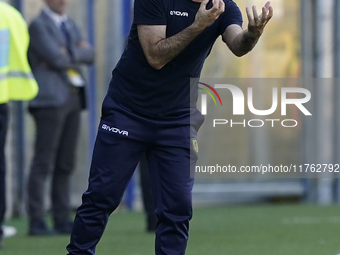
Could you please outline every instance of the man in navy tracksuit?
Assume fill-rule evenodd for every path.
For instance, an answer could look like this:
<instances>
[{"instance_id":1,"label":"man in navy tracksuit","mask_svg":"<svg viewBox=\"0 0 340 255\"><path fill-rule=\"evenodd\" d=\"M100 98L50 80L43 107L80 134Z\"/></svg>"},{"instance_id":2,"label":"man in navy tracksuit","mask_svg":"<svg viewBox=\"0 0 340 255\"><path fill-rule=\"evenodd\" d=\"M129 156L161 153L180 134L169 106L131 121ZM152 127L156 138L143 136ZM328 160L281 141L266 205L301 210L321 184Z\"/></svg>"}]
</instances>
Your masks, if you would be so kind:
<instances>
[{"instance_id":1,"label":"man in navy tracksuit","mask_svg":"<svg viewBox=\"0 0 340 255\"><path fill-rule=\"evenodd\" d=\"M189 222L192 216L191 193L194 181L190 176L190 169L194 168L197 156L191 143L196 138L196 133L204 118L196 108L197 86L190 86L190 79L199 77L205 59L208 55L216 39L221 35L223 40L235 55L241 56L253 49L265 26L274 13L269 1L263 8L259 16L254 5L252 12L246 9L249 23L247 31L242 29L242 16L236 4L230 0L135 0L134 13L134 20L130 33L127 47L113 72L108 93L103 103L101 120L95 145L90 173L88 188L84 194L75 219L70 243L67 247L69 254L78 255L95 254L95 248L103 233L109 216L120 203L124 191L142 154L146 154L150 172L151 183L158 222L156 232L156 243L155 247L157 255L181 255L185 253L188 236Z\"/></svg>"}]
</instances>

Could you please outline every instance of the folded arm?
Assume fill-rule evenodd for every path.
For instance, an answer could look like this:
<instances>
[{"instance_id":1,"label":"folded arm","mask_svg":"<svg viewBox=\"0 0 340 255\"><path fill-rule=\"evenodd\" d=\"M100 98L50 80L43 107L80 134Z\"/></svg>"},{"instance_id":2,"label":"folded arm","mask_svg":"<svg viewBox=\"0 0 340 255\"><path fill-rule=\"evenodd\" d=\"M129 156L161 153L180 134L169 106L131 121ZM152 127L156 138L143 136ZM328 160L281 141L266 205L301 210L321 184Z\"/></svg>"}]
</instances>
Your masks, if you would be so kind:
<instances>
[{"instance_id":1,"label":"folded arm","mask_svg":"<svg viewBox=\"0 0 340 255\"><path fill-rule=\"evenodd\" d=\"M93 64L95 55L93 47L86 41L83 39L76 25L74 23L73 28L74 26L74 31L76 38L76 43L75 47L72 48L72 53L73 61L77 64L86 64L88 65Z\"/></svg>"},{"instance_id":2,"label":"folded arm","mask_svg":"<svg viewBox=\"0 0 340 255\"><path fill-rule=\"evenodd\" d=\"M41 61L42 64L55 69L62 70L72 68L76 68L80 64L92 64L94 59L94 51L92 47L85 41L81 37L78 31L76 31L77 35L77 44L71 49L72 53L72 57L66 47L67 46L61 46L54 40L49 35L45 28L44 24L38 22L34 22L29 26L30 40L30 48L38 57Z\"/></svg>"},{"instance_id":3,"label":"folded arm","mask_svg":"<svg viewBox=\"0 0 340 255\"><path fill-rule=\"evenodd\" d=\"M65 48L59 46L57 42L51 38L45 29L44 25L37 22L33 22L29 27L30 39L30 48L39 58L42 62L51 67L57 69L64 69L73 67L72 59L68 53Z\"/></svg>"},{"instance_id":4,"label":"folded arm","mask_svg":"<svg viewBox=\"0 0 340 255\"><path fill-rule=\"evenodd\" d=\"M73 61L77 64L84 64L88 65L93 64L95 55L94 52L93 47L86 41L84 40L82 40L78 42L76 47L73 50Z\"/></svg>"}]
</instances>

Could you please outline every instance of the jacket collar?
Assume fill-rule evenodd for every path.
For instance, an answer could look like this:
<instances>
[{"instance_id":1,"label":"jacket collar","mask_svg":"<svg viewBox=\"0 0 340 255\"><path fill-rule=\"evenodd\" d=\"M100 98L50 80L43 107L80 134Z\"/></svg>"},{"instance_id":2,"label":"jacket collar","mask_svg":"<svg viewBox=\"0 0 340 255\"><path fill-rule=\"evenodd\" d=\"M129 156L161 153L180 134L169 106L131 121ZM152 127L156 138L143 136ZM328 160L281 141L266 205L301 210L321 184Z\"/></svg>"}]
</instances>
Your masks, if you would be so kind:
<instances>
[{"instance_id":1,"label":"jacket collar","mask_svg":"<svg viewBox=\"0 0 340 255\"><path fill-rule=\"evenodd\" d=\"M67 20L67 16L66 14L62 15L60 15L54 12L47 6L46 5L43 9L43 11L55 24L59 29L60 27L62 22L66 22Z\"/></svg>"}]
</instances>

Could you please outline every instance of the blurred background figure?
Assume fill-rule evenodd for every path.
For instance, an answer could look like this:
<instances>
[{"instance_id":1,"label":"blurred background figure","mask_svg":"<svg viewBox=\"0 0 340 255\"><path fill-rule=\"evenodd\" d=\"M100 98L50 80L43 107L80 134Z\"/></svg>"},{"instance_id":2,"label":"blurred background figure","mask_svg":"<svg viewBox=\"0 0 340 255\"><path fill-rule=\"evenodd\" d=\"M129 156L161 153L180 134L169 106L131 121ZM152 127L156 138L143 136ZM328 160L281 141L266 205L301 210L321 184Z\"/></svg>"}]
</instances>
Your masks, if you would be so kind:
<instances>
[{"instance_id":1,"label":"blurred background figure","mask_svg":"<svg viewBox=\"0 0 340 255\"><path fill-rule=\"evenodd\" d=\"M74 168L76 145L79 132L80 116L81 109L85 107L85 95L84 90L85 80L80 69L81 64L92 65L94 58L94 50L82 37L74 21L65 15L68 0L45 0L46 5L37 18L32 21L29 28L31 39L29 50L29 58L32 69L39 85L40 91L36 99L30 102L29 109L35 121L36 129L35 151L28 180L28 193L29 235L69 234L72 226L70 216L70 179ZM49 229L44 219L44 208L45 184L49 176L52 176L51 196L54 230Z\"/></svg>"},{"instance_id":2,"label":"blurred background figure","mask_svg":"<svg viewBox=\"0 0 340 255\"><path fill-rule=\"evenodd\" d=\"M2 229L5 213L6 205L5 186L5 177L6 173L5 164L5 154L4 150L8 123L8 108L7 104L9 100L29 100L35 97L38 91L38 86L32 75L27 59L27 52L29 41L29 37L26 23L21 15L17 10L5 3L0 2L0 86L0 248L2 247L3 229Z\"/></svg>"}]
</instances>

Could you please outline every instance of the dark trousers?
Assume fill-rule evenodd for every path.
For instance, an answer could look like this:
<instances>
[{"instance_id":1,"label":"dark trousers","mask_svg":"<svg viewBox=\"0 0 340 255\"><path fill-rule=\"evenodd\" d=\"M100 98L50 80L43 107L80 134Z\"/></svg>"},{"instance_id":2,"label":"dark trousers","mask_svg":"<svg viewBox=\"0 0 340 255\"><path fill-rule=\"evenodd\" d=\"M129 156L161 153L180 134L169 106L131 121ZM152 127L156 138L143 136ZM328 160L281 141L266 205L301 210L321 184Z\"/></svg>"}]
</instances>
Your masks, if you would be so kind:
<instances>
[{"instance_id":1,"label":"dark trousers","mask_svg":"<svg viewBox=\"0 0 340 255\"><path fill-rule=\"evenodd\" d=\"M151 231L150 232L155 230L157 221L157 217L155 213L154 199L153 198L151 187L149 172L148 164L145 155L143 155L141 159L139 164L140 168L140 181L143 204L145 213L146 213L146 217L147 231Z\"/></svg>"},{"instance_id":2,"label":"dark trousers","mask_svg":"<svg viewBox=\"0 0 340 255\"><path fill-rule=\"evenodd\" d=\"M190 127L190 111L184 109L162 118L154 119L143 117L116 103L110 96L106 96L103 105L102 116L95 145L90 172L89 185L82 198L82 205L78 208L72 231L70 243L67 247L70 255L91 255L95 253L95 248L103 233L109 216L118 206L122 198L125 189L141 157L145 152L150 172L150 179L158 221L156 231L155 250L158 255L184 255L188 237L189 221L192 216L192 198L191 193L193 185L193 179L190 175L190 169L194 169L197 159L197 155L191 147L191 137L196 137L196 129ZM196 110L197 122L196 128L200 126L203 121L202 115Z\"/></svg>"},{"instance_id":3,"label":"dark trousers","mask_svg":"<svg viewBox=\"0 0 340 255\"><path fill-rule=\"evenodd\" d=\"M3 233L2 232L2 227L4 219L6 207L6 198L5 191L6 187L5 182L6 171L5 166L5 146L6 134L8 123L8 112L7 105L5 104L0 104L0 240L1 238Z\"/></svg>"},{"instance_id":4,"label":"dark trousers","mask_svg":"<svg viewBox=\"0 0 340 255\"><path fill-rule=\"evenodd\" d=\"M28 182L28 212L30 220L30 224L44 220L44 199L46 191L45 188L48 177L52 178L51 192L52 210L55 227L62 226L70 221L70 179L74 168L76 147L79 132L80 112L80 99L78 93L71 93L69 100L63 106L52 108L31 108L30 111L36 123L36 134L35 149Z\"/></svg>"}]
</instances>

